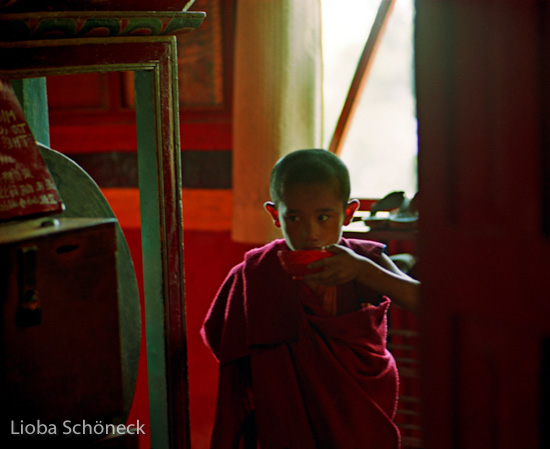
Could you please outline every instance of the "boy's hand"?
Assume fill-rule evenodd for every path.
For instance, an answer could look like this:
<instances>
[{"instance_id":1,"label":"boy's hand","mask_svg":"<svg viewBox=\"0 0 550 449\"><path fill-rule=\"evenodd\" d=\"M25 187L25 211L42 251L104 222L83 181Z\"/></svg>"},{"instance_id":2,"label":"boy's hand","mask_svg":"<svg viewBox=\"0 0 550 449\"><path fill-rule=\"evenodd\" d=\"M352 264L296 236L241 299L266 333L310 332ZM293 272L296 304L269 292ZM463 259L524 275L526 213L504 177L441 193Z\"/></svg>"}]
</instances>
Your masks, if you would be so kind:
<instances>
[{"instance_id":1,"label":"boy's hand","mask_svg":"<svg viewBox=\"0 0 550 449\"><path fill-rule=\"evenodd\" d=\"M309 274L304 277L304 281L312 281L327 286L333 286L354 280L358 277L362 266L366 258L359 255L350 249L343 246L334 244L323 248L333 253L333 256L308 264L308 268L315 269L322 269L324 270L313 274Z\"/></svg>"},{"instance_id":2,"label":"boy's hand","mask_svg":"<svg viewBox=\"0 0 550 449\"><path fill-rule=\"evenodd\" d=\"M307 265L311 268L324 268L324 270L317 273L306 275L303 280L327 286L333 286L350 281L355 280L389 297L400 306L412 312L417 312L420 307L420 282L412 278L399 270L387 255L382 254L379 264L366 257L360 255L348 248L338 245L332 245L324 248L335 255Z\"/></svg>"}]
</instances>

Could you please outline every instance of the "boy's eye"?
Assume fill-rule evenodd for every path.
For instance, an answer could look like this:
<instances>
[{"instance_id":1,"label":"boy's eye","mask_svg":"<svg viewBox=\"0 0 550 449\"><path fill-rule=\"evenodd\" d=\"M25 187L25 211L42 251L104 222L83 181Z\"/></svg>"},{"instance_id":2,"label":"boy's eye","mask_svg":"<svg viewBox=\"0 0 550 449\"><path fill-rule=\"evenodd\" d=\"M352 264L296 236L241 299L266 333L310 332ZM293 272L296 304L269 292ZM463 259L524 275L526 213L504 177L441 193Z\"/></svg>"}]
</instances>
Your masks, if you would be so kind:
<instances>
[{"instance_id":1,"label":"boy's eye","mask_svg":"<svg viewBox=\"0 0 550 449\"><path fill-rule=\"evenodd\" d=\"M297 222L299 219L299 217L295 215L291 215L286 217L286 220L290 222Z\"/></svg>"},{"instance_id":2,"label":"boy's eye","mask_svg":"<svg viewBox=\"0 0 550 449\"><path fill-rule=\"evenodd\" d=\"M322 221L326 221L330 218L329 215L325 214L323 214L318 217L318 220L324 222Z\"/></svg>"}]
</instances>

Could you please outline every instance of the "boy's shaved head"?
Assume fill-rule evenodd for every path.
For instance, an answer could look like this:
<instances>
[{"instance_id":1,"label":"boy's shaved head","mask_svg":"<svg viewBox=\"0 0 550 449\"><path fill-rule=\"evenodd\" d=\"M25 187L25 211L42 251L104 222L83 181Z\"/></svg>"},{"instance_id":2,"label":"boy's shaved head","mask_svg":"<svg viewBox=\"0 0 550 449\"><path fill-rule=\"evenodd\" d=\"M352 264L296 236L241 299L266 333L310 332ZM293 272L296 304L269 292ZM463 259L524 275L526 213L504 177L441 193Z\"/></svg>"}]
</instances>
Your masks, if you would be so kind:
<instances>
[{"instance_id":1,"label":"boy's shaved head","mask_svg":"<svg viewBox=\"0 0 550 449\"><path fill-rule=\"evenodd\" d=\"M348 169L338 156L328 151L321 149L305 149L292 152L285 156L276 163L271 173L270 186L270 193L272 201L277 204L281 201L285 188L292 185L301 184L334 184L338 197L342 199L344 205L348 202L350 194L350 181Z\"/></svg>"}]
</instances>

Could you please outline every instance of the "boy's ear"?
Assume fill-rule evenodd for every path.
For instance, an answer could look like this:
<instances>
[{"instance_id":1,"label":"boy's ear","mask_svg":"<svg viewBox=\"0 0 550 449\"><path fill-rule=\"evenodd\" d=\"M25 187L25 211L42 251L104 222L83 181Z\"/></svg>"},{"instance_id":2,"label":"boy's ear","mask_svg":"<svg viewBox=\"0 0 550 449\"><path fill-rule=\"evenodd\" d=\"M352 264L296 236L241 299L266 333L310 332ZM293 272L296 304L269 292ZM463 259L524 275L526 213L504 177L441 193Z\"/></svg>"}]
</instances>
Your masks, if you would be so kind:
<instances>
[{"instance_id":1,"label":"boy's ear","mask_svg":"<svg viewBox=\"0 0 550 449\"><path fill-rule=\"evenodd\" d=\"M349 201L346 207L345 211L345 215L344 226L349 225L352 219L354 214L358 208L359 208L360 204L359 200L355 199Z\"/></svg>"},{"instance_id":2,"label":"boy's ear","mask_svg":"<svg viewBox=\"0 0 550 449\"><path fill-rule=\"evenodd\" d=\"M264 206L274 221L274 223L276 227L280 227L279 213L278 212L276 205L272 202L267 202L263 204L265 205Z\"/></svg>"}]
</instances>

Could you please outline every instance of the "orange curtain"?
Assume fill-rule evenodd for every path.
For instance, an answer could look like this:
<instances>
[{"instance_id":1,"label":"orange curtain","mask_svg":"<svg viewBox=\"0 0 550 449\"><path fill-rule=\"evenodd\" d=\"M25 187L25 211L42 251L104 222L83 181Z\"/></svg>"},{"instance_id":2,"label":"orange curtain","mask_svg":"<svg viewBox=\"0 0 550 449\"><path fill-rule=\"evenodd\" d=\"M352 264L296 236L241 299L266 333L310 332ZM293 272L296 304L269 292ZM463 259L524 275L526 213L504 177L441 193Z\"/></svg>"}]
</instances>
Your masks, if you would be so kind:
<instances>
[{"instance_id":1,"label":"orange curtain","mask_svg":"<svg viewBox=\"0 0 550 449\"><path fill-rule=\"evenodd\" d=\"M263 203L269 199L269 175L274 164L282 156L296 149L320 147L322 135L322 69L321 46L321 0L238 0L235 51L233 130L233 213L232 236L235 241L250 243L263 243L281 236L280 231L274 227L263 207Z\"/></svg>"}]
</instances>

